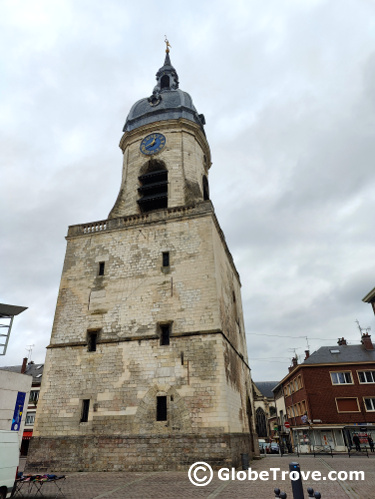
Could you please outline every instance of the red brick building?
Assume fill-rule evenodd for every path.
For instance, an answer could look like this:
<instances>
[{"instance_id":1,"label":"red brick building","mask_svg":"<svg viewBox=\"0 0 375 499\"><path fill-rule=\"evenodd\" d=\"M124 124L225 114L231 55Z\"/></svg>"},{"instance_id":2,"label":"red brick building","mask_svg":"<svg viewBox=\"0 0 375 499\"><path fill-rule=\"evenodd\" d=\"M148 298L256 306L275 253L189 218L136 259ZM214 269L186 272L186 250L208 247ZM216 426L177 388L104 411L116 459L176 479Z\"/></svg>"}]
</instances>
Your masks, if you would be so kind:
<instances>
[{"instance_id":1,"label":"red brick building","mask_svg":"<svg viewBox=\"0 0 375 499\"><path fill-rule=\"evenodd\" d=\"M312 354L307 351L304 363L298 364L295 358L288 374L275 388L282 387L284 394L287 417L290 424L294 447L298 446L299 452L310 452L330 447L334 451L345 451L348 445L353 446L352 438L354 433L358 433L362 444L367 443L367 437L370 433L375 441L375 348L368 333L362 335L361 345L348 345L344 339L339 339L337 346L322 347Z\"/></svg>"}]
</instances>

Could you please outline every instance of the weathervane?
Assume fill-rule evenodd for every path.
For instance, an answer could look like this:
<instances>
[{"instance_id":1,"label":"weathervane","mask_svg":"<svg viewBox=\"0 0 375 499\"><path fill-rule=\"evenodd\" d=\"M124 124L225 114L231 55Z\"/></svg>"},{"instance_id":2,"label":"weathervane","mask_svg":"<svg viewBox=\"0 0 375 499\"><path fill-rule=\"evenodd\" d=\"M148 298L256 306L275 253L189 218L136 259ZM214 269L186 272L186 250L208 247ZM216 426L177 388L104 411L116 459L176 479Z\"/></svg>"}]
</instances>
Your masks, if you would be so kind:
<instances>
[{"instance_id":1,"label":"weathervane","mask_svg":"<svg viewBox=\"0 0 375 499\"><path fill-rule=\"evenodd\" d=\"M170 52L169 48L172 48L168 40L166 34L165 36L165 40L164 40L166 44L166 53L169 53Z\"/></svg>"}]
</instances>

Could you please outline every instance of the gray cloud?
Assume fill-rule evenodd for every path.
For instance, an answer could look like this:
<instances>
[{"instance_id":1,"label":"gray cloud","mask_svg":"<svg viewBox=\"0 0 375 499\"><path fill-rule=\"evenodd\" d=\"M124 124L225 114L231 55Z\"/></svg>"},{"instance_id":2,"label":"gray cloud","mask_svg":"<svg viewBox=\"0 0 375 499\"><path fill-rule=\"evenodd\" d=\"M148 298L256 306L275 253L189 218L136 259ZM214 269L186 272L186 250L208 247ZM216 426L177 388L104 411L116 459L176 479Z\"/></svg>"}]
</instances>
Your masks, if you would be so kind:
<instances>
[{"instance_id":1,"label":"gray cloud","mask_svg":"<svg viewBox=\"0 0 375 499\"><path fill-rule=\"evenodd\" d=\"M33 344L33 360L42 363L49 340L65 250L65 237L68 225L105 219L114 203L120 186L122 155L118 147L125 118L133 102L150 94L164 57L163 36L167 33L172 45L171 59L179 74L182 89L190 93L199 112L207 116L206 130L214 161L210 174L211 197L241 277L249 355L255 380L282 378L295 348L301 357L308 341L311 349L336 341L340 335L358 341L357 318L363 327L372 326L372 311L360 300L375 285L373 266L374 152L375 68L373 20L375 8L370 2L349 0L334 3L326 0L250 2L166 2L158 9L153 1L123 2L71 1L5 2L0 23L0 64L2 69L0 126L1 182L0 212L2 232L0 251L1 301L30 307L15 320L7 356L0 360L1 365L20 363L28 345Z\"/></svg>"}]
</instances>

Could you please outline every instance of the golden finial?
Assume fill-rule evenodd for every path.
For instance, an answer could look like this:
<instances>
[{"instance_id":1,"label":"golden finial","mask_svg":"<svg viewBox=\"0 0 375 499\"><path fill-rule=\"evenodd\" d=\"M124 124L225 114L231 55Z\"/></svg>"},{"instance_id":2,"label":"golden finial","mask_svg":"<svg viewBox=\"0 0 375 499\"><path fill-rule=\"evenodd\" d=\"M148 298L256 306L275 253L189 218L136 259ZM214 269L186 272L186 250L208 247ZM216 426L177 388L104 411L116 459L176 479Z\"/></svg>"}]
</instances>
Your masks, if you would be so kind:
<instances>
[{"instance_id":1,"label":"golden finial","mask_svg":"<svg viewBox=\"0 0 375 499\"><path fill-rule=\"evenodd\" d=\"M166 53L168 54L170 52L169 48L172 48L168 40L166 34L165 36L165 40L164 40L166 44Z\"/></svg>"}]
</instances>

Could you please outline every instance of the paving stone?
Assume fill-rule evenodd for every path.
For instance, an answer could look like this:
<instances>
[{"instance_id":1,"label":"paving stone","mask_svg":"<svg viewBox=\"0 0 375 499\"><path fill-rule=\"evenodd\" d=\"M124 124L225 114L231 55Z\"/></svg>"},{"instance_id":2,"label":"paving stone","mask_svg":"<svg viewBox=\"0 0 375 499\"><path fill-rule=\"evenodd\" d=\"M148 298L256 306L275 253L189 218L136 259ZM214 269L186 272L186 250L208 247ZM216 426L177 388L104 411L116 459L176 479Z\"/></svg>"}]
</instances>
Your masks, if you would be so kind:
<instances>
[{"instance_id":1,"label":"paving stone","mask_svg":"<svg viewBox=\"0 0 375 499\"><path fill-rule=\"evenodd\" d=\"M223 481L218 478L218 472L214 470L214 475L210 484L204 487L194 486L189 480L187 471L139 472L102 472L98 473L86 472L79 473L75 472L67 473L67 478L62 487L67 499L99 499L106 498L117 499L124 498L145 499L149 498L158 499L180 498L259 499L272 499L274 495L273 491L276 486L286 492L289 499L293 498L291 483L289 479L281 480L281 474L276 480L272 479L271 468L279 468L284 471L289 471L289 462L299 462L302 471L320 471L326 478L330 471L363 471L365 475L365 481L335 481L323 480L319 481L309 480L303 483L305 498L309 497L306 491L307 487L311 487L322 494L322 499L375 499L375 456L366 457L358 456L349 459L347 455L330 457L326 456L319 457L288 455L283 457L277 456L268 456L250 463L251 469L256 472L269 471L271 476L268 481L243 481L235 480ZM52 484L46 484L43 489L44 496L48 498L55 497L56 491Z\"/></svg>"}]
</instances>

